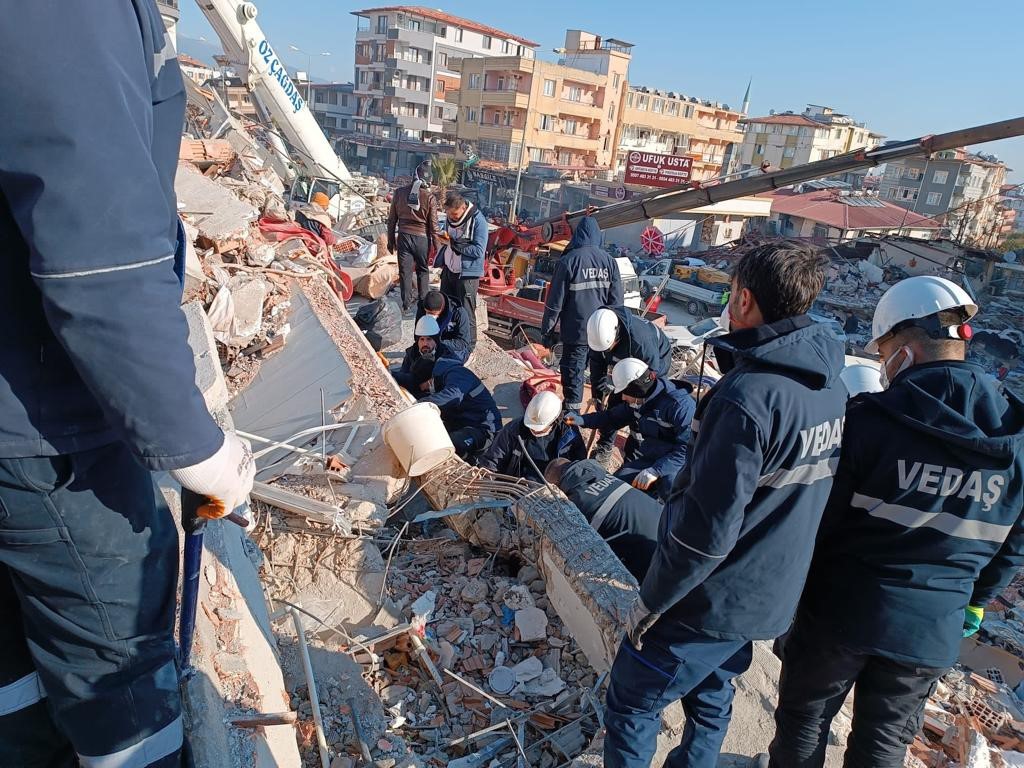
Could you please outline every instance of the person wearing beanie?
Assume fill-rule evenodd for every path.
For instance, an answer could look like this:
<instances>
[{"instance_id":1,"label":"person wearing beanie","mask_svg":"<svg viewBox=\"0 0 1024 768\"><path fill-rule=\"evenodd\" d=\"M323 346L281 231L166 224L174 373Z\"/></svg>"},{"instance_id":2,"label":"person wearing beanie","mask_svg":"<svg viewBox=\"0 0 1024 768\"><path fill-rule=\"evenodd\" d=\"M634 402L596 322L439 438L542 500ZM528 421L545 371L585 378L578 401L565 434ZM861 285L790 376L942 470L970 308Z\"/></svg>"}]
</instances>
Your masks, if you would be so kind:
<instances>
[{"instance_id":1,"label":"person wearing beanie","mask_svg":"<svg viewBox=\"0 0 1024 768\"><path fill-rule=\"evenodd\" d=\"M464 363L467 361L475 346L475 339L472 335L472 329L469 317L464 307L455 299L433 288L419 303L416 317L417 321L427 315L432 316L438 323L440 330L440 339L448 348L452 356Z\"/></svg>"},{"instance_id":2,"label":"person wearing beanie","mask_svg":"<svg viewBox=\"0 0 1024 768\"><path fill-rule=\"evenodd\" d=\"M332 229L333 222L328 211L330 200L324 192L320 191L315 193L312 197L309 205L300 207L295 213L295 220L300 226L321 238L327 246L333 246L337 240Z\"/></svg>"}]
</instances>

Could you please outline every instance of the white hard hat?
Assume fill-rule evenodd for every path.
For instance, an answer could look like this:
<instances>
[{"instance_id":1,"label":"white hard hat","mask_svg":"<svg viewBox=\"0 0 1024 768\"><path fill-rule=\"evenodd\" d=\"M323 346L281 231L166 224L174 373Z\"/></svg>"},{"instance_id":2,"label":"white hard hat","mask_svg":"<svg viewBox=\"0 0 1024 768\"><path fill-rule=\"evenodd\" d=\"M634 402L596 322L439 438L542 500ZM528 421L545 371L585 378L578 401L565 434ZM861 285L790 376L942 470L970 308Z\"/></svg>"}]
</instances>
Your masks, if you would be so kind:
<instances>
[{"instance_id":1,"label":"white hard hat","mask_svg":"<svg viewBox=\"0 0 1024 768\"><path fill-rule=\"evenodd\" d=\"M613 388L615 393L621 393L633 382L645 374L646 374L650 367L644 362L636 358L625 358L617 363L612 370L612 380Z\"/></svg>"},{"instance_id":2,"label":"white hard hat","mask_svg":"<svg viewBox=\"0 0 1024 768\"><path fill-rule=\"evenodd\" d=\"M869 364L858 363L845 366L840 373L840 378L847 389L851 398L862 393L880 392L882 388L879 377L879 369Z\"/></svg>"},{"instance_id":3,"label":"white hard hat","mask_svg":"<svg viewBox=\"0 0 1024 768\"><path fill-rule=\"evenodd\" d=\"M551 391L542 391L535 395L528 404L523 418L524 425L531 430L543 430L552 425L559 417L562 411L562 399L555 393Z\"/></svg>"},{"instance_id":4,"label":"white hard hat","mask_svg":"<svg viewBox=\"0 0 1024 768\"><path fill-rule=\"evenodd\" d=\"M587 324L587 338L590 349L597 352L604 352L610 349L614 345L617 336L619 321L615 313L607 308L599 308L589 318Z\"/></svg>"},{"instance_id":5,"label":"white hard hat","mask_svg":"<svg viewBox=\"0 0 1024 768\"><path fill-rule=\"evenodd\" d=\"M415 337L434 336L438 336L441 332L437 321L432 315L423 315L416 323L414 333Z\"/></svg>"},{"instance_id":6,"label":"white hard hat","mask_svg":"<svg viewBox=\"0 0 1024 768\"><path fill-rule=\"evenodd\" d=\"M877 342L899 324L907 320L924 318L942 311L964 308L967 321L977 313L978 307L964 289L949 280L935 276L916 276L900 281L887 290L877 304L872 321L872 338L865 348L869 353L876 354L878 350ZM953 334L950 338L959 338Z\"/></svg>"}]
</instances>

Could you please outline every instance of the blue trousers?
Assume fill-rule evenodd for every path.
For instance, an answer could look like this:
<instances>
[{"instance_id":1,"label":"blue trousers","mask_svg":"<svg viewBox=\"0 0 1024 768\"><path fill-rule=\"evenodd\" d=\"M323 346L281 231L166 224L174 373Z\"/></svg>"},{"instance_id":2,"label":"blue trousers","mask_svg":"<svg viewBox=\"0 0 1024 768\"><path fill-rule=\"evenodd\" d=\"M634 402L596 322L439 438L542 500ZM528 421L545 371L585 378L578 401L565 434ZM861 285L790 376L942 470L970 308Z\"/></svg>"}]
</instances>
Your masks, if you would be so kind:
<instances>
[{"instance_id":1,"label":"blue trousers","mask_svg":"<svg viewBox=\"0 0 1024 768\"><path fill-rule=\"evenodd\" d=\"M720 640L662 621L644 635L642 649L637 651L627 639L623 640L612 667L606 703L604 759L604 768L647 768L656 752L656 738L661 726L661 713L672 701L681 700L687 718L680 744L670 752L664 764L668 768L712 768L716 766L731 715L734 692L732 679L746 670L752 661L752 643L747 640Z\"/></svg>"},{"instance_id":2,"label":"blue trousers","mask_svg":"<svg viewBox=\"0 0 1024 768\"><path fill-rule=\"evenodd\" d=\"M178 554L176 526L153 483L152 476L120 443L64 456L11 459L0 458L0 650L0 766L26 768L129 766L136 768L167 768L181 766L182 725L174 640Z\"/></svg>"},{"instance_id":3,"label":"blue trousers","mask_svg":"<svg viewBox=\"0 0 1024 768\"><path fill-rule=\"evenodd\" d=\"M560 363L561 382L563 389L563 399L566 409L578 411L582 408L585 382L585 373L590 351L587 343L580 344L563 342Z\"/></svg>"}]
</instances>

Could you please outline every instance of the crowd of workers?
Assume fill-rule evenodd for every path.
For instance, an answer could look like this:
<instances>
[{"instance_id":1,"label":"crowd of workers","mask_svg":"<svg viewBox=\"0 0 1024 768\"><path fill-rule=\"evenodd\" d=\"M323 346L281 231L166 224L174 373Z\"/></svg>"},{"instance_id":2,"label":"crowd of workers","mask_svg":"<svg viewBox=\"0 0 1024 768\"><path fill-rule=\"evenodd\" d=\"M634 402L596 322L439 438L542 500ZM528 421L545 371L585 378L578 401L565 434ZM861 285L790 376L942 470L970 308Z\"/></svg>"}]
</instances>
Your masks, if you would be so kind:
<instances>
[{"instance_id":1,"label":"crowd of workers","mask_svg":"<svg viewBox=\"0 0 1024 768\"><path fill-rule=\"evenodd\" d=\"M606 767L650 765L663 707L681 699L688 720L666 766L714 767L732 711L733 681L751 662L753 640L785 637L776 734L767 761L778 767L822 765L829 724L853 686L857 687L846 766L899 767L936 681L956 660L960 637L978 630L986 604L1005 587L1024 557L1024 405L964 358L976 304L958 285L938 277L912 277L888 289L875 310L871 346L881 361L880 389L848 399L842 342L806 315L824 282L825 257L807 246L774 243L748 252L735 269L722 335L708 340L724 377L699 397L669 377L665 338L622 307L622 286L594 219L582 218L550 284L543 328L547 342L561 339L563 396L538 393L522 417L503 426L494 398L467 365L476 341L476 296L486 248L486 219L457 193L445 198L449 232L440 234L426 170L395 197L388 239L400 256L403 309L416 315L415 341L396 376L412 393L437 404L459 455L498 471L546 481L564 490L641 585L610 675L604 718ZM208 514L230 513L252 489L254 465L248 444L216 424L198 390L181 300L184 246L173 187L185 100L182 80L152 0L133 0L127 5L30 3L19 6L18 24L0 25L0 104L11 119L0 122L0 345L0 758L0 766L167 768L187 765L174 636L178 533L152 475L166 470L182 487L213 500ZM623 467L613 474L588 456L581 428L598 428L604 450L623 426L629 430ZM584 372L589 359L593 391L606 408L584 415ZM432 247L443 266L440 292L429 290L427 266ZM57 49L89 62L72 80ZM300 223L322 234L323 221L312 206Z\"/></svg>"}]
</instances>

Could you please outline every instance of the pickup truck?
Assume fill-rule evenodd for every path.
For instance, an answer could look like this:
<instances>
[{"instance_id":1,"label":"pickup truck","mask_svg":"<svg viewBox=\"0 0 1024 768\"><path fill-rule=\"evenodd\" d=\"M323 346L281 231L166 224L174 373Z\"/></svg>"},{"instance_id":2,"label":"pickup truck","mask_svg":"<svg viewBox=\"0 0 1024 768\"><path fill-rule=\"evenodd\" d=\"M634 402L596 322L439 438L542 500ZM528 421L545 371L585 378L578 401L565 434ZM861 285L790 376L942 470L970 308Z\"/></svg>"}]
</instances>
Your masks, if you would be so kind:
<instances>
[{"instance_id":1,"label":"pickup truck","mask_svg":"<svg viewBox=\"0 0 1024 768\"><path fill-rule=\"evenodd\" d=\"M658 262L640 274L640 281L647 290L654 290L665 281L662 294L685 304L687 313L699 317L707 317L720 315L722 308L722 297L729 287L724 284L711 289L673 278L669 274L672 264L671 260L666 259Z\"/></svg>"}]
</instances>

